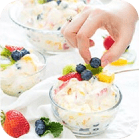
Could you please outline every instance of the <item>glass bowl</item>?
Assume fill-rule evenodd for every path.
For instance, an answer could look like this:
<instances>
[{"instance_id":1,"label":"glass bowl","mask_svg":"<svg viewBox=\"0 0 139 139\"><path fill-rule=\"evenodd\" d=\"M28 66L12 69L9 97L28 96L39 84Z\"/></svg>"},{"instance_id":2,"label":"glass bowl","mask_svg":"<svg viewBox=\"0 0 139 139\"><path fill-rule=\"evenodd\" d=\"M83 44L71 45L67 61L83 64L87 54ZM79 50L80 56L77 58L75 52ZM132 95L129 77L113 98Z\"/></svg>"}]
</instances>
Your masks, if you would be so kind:
<instances>
[{"instance_id":1,"label":"glass bowl","mask_svg":"<svg viewBox=\"0 0 139 139\"><path fill-rule=\"evenodd\" d=\"M72 47L67 44L65 39L61 33L60 30L60 29L57 25L57 29L51 30L46 29L42 28L37 28L25 25L22 21L19 20L19 17L21 17L21 13L24 7L22 3L20 2L14 2L10 8L9 11L9 15L12 21L17 25L24 29L25 31L26 36L29 41L32 45L33 46L37 49L44 53L51 53L55 54L63 52L72 51L76 49Z\"/></svg>"},{"instance_id":2,"label":"glass bowl","mask_svg":"<svg viewBox=\"0 0 139 139\"><path fill-rule=\"evenodd\" d=\"M4 93L9 95L18 97L20 95L25 91L29 90L31 88L35 85L40 82L44 79L45 79L46 69L46 59L43 54L37 51L33 50L31 53L35 54L38 58L40 63L40 65L36 65L39 67L38 70L31 74L27 74L28 67L24 68L24 69L26 73L21 72L21 68L17 65L15 64L14 68L11 69L15 71L13 73L12 70L9 74L9 72L2 73L2 71L0 71L2 74L0 80L1 85L1 89L2 89ZM7 77L2 77L6 74Z\"/></svg>"},{"instance_id":3,"label":"glass bowl","mask_svg":"<svg viewBox=\"0 0 139 139\"><path fill-rule=\"evenodd\" d=\"M76 136L87 137L98 135L102 133L107 129L109 125L113 120L115 118L116 114L117 113L122 99L122 95L120 91L117 86L113 85L112 86L112 87L115 93L116 93L115 98L117 102L114 106L106 110L102 111L88 113L84 112L81 112L68 110L58 105L53 98L53 86L50 90L49 95L51 103L52 110L54 115L58 121L62 123L62 124L70 129Z\"/></svg>"}]
</instances>

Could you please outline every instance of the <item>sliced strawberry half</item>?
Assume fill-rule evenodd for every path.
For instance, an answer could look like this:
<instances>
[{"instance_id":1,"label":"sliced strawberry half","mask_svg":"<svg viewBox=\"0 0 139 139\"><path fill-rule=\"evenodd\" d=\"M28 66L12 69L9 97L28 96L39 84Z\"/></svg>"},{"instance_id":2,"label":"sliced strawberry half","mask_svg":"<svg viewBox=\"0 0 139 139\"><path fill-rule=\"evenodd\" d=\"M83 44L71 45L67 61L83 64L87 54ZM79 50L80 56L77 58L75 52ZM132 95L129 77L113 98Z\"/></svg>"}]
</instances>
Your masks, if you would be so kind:
<instances>
[{"instance_id":1,"label":"sliced strawberry half","mask_svg":"<svg viewBox=\"0 0 139 139\"><path fill-rule=\"evenodd\" d=\"M81 78L81 74L80 74L76 72L72 72L72 73L67 74L58 78L58 80L65 81L67 81L71 79L71 78L75 78L79 80L80 81L84 80Z\"/></svg>"},{"instance_id":2,"label":"sliced strawberry half","mask_svg":"<svg viewBox=\"0 0 139 139\"><path fill-rule=\"evenodd\" d=\"M23 47L14 46L6 45L5 48L9 50L11 52L16 51L14 50L19 50L19 51L23 49Z\"/></svg>"}]
</instances>

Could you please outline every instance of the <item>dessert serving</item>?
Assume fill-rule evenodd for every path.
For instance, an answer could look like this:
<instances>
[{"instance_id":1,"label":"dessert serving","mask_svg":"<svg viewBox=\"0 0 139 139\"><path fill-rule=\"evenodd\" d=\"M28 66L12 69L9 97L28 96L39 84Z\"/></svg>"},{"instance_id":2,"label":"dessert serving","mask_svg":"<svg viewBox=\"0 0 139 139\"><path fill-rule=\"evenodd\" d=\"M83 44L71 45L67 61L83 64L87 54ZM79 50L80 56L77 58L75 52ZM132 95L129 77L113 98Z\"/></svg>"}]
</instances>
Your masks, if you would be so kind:
<instances>
[{"instance_id":1,"label":"dessert serving","mask_svg":"<svg viewBox=\"0 0 139 139\"><path fill-rule=\"evenodd\" d=\"M110 73L107 71L103 70L100 59L95 57L91 59L90 64L79 64L75 66L73 65L68 65L63 68L63 76L59 77L57 83L51 88L50 93L50 98L52 105L52 109L54 114L56 118L66 126L71 129L74 134L78 136L92 136L97 135L105 131L111 122L114 118L117 112L122 98L121 93L118 88L113 84L114 78L115 77L114 73Z\"/></svg>"},{"instance_id":2,"label":"dessert serving","mask_svg":"<svg viewBox=\"0 0 139 139\"><path fill-rule=\"evenodd\" d=\"M19 96L21 94L25 91L29 89L39 82L44 79L45 75L46 61L45 57L40 53L36 51L30 50L25 49L24 47L20 47L14 46L4 45L6 46L0 46L0 58L1 60L0 65L0 69L1 75L0 73L1 84L1 88L3 91L5 93L9 95L15 96Z\"/></svg>"},{"instance_id":3,"label":"dessert serving","mask_svg":"<svg viewBox=\"0 0 139 139\"><path fill-rule=\"evenodd\" d=\"M74 49L69 46L68 46L65 39L61 33L60 31L62 26L66 22L67 18L72 17L72 18L82 11L85 7L85 3L81 0L71 0L69 1L65 0L47 1L43 0L33 1L19 0L22 2L18 2L14 3L9 12L10 17L16 24L25 29L27 37L29 41L35 47L43 52L55 53L60 52L70 51Z\"/></svg>"}]
</instances>

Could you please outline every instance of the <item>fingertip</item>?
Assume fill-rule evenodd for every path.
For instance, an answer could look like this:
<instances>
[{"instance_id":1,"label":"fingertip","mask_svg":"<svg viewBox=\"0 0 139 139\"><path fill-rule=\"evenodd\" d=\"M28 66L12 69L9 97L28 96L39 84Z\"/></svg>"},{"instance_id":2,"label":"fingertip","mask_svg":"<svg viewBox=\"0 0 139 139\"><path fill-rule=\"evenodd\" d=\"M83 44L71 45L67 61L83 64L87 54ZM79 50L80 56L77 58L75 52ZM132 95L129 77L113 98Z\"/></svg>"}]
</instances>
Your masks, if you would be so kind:
<instances>
[{"instance_id":1,"label":"fingertip","mask_svg":"<svg viewBox=\"0 0 139 139\"><path fill-rule=\"evenodd\" d=\"M91 57L91 55L89 49L81 50L79 48L79 52L82 58L84 59L85 63L89 64Z\"/></svg>"}]
</instances>

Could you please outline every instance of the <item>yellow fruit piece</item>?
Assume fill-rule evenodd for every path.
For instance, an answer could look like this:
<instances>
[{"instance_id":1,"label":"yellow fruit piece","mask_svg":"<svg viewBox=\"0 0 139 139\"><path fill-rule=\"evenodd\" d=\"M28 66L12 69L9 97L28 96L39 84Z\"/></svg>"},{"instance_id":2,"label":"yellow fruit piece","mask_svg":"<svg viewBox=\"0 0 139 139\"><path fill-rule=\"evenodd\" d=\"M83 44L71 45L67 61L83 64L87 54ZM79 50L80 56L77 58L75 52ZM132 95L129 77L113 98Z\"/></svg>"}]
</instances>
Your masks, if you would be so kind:
<instances>
[{"instance_id":1,"label":"yellow fruit piece","mask_svg":"<svg viewBox=\"0 0 139 139\"><path fill-rule=\"evenodd\" d=\"M68 89L67 94L70 95L71 95L71 89L72 88Z\"/></svg>"},{"instance_id":2,"label":"yellow fruit piece","mask_svg":"<svg viewBox=\"0 0 139 139\"><path fill-rule=\"evenodd\" d=\"M111 74L107 72L101 72L100 75L99 73L97 77L99 81L108 83L112 83L114 80L115 76L114 72L113 74Z\"/></svg>"},{"instance_id":3,"label":"yellow fruit piece","mask_svg":"<svg viewBox=\"0 0 139 139\"><path fill-rule=\"evenodd\" d=\"M118 60L111 63L111 65L116 66L123 66L128 64L126 63L128 63L126 59L120 59L122 58L118 59Z\"/></svg>"},{"instance_id":4,"label":"yellow fruit piece","mask_svg":"<svg viewBox=\"0 0 139 139\"><path fill-rule=\"evenodd\" d=\"M83 116L85 114L81 113L78 113L79 116Z\"/></svg>"},{"instance_id":5,"label":"yellow fruit piece","mask_svg":"<svg viewBox=\"0 0 139 139\"><path fill-rule=\"evenodd\" d=\"M81 93L84 97L85 95L85 93L81 91L80 90L80 95Z\"/></svg>"},{"instance_id":6,"label":"yellow fruit piece","mask_svg":"<svg viewBox=\"0 0 139 139\"><path fill-rule=\"evenodd\" d=\"M32 61L32 58L30 56L26 55L22 57L23 60L28 61Z\"/></svg>"}]
</instances>

